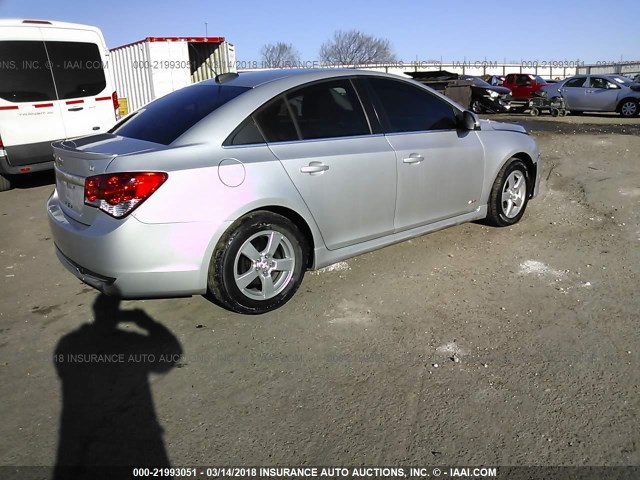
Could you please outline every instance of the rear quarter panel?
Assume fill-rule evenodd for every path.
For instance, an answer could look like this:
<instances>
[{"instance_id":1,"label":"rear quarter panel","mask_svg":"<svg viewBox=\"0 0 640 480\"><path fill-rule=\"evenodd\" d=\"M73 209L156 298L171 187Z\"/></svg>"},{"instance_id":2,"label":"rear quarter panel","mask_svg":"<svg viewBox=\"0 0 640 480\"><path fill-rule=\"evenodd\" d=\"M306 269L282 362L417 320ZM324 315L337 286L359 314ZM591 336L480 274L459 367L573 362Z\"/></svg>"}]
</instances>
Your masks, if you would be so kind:
<instances>
[{"instance_id":1,"label":"rear quarter panel","mask_svg":"<svg viewBox=\"0 0 640 480\"><path fill-rule=\"evenodd\" d=\"M106 172L127 171L164 171L169 173L169 178L147 201L131 214L138 220L147 224L172 223L200 223L204 229L208 229L210 240L206 249L202 254L201 275L206 276L211 256L220 238L233 222L251 211L272 207L282 207L292 210L302 217L310 228L315 247L324 246L321 235L308 209L280 163L266 145L232 148L213 147L209 145L192 145L171 149L128 156L115 157Z\"/></svg>"}]
</instances>

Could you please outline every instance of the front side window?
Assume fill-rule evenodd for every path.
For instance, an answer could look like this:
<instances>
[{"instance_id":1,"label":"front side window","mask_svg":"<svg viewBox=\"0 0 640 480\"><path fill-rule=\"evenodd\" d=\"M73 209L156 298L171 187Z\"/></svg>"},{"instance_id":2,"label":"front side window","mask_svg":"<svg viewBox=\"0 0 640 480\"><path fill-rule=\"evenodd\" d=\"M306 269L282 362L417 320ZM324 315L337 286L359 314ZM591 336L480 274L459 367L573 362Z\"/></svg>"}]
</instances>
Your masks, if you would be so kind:
<instances>
[{"instance_id":1,"label":"front side window","mask_svg":"<svg viewBox=\"0 0 640 480\"><path fill-rule=\"evenodd\" d=\"M171 143L205 117L221 106L249 89L245 87L241 87L207 84L198 84L200 85L189 86L160 98L148 104L126 121L116 126L111 132L121 136L143 140L166 145Z\"/></svg>"},{"instance_id":2,"label":"front side window","mask_svg":"<svg viewBox=\"0 0 640 480\"><path fill-rule=\"evenodd\" d=\"M609 80L606 79L601 77L591 77L591 87L594 88L605 89L609 88L609 84L610 84Z\"/></svg>"},{"instance_id":3,"label":"front side window","mask_svg":"<svg viewBox=\"0 0 640 480\"><path fill-rule=\"evenodd\" d=\"M386 129L388 133L454 129L458 126L454 108L449 103L418 87L404 82L378 78L370 78L369 83L378 100L382 106L386 114L388 125Z\"/></svg>"},{"instance_id":4,"label":"front side window","mask_svg":"<svg viewBox=\"0 0 640 480\"><path fill-rule=\"evenodd\" d=\"M43 41L0 41L0 98L13 102L32 102L56 100L55 89Z\"/></svg>"},{"instance_id":5,"label":"front side window","mask_svg":"<svg viewBox=\"0 0 640 480\"><path fill-rule=\"evenodd\" d=\"M94 96L102 92L106 87L106 82L103 65L98 45L91 43L76 42L46 41L46 47L55 81L59 99L67 99Z\"/></svg>"}]
</instances>

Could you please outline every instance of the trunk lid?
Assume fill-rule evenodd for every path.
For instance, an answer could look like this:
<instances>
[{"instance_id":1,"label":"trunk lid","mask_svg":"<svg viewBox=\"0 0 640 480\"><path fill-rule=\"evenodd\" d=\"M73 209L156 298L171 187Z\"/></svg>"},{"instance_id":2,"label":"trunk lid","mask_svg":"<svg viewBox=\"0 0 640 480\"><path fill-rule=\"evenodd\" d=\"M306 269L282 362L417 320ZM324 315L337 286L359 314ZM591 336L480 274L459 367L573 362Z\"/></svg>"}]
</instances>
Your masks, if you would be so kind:
<instances>
[{"instance_id":1,"label":"trunk lid","mask_svg":"<svg viewBox=\"0 0 640 480\"><path fill-rule=\"evenodd\" d=\"M140 140L122 137L112 134L102 134L72 140L53 142L56 182L56 188L63 212L69 217L76 221L86 225L91 225L96 217L98 209L84 203L84 187L86 178L92 176L106 173L109 166L115 157L165 148L164 146Z\"/></svg>"}]
</instances>

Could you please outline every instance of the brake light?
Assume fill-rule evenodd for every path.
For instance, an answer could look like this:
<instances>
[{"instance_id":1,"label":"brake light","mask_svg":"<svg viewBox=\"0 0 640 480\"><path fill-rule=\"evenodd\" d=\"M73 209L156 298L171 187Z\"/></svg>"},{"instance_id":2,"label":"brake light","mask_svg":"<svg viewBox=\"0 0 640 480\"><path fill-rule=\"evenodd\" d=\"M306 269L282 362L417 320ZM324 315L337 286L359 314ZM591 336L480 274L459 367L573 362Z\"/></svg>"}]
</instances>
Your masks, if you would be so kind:
<instances>
[{"instance_id":1,"label":"brake light","mask_svg":"<svg viewBox=\"0 0 640 480\"><path fill-rule=\"evenodd\" d=\"M116 120L118 120L121 118L120 113L118 97L116 90L112 94L112 98L114 110L115 112Z\"/></svg>"},{"instance_id":2,"label":"brake light","mask_svg":"<svg viewBox=\"0 0 640 480\"><path fill-rule=\"evenodd\" d=\"M126 173L120 173L99 175L86 178L84 188L85 204L95 207L116 218L122 218L130 213L154 193L168 178L168 174L163 172L130 172Z\"/></svg>"},{"instance_id":3,"label":"brake light","mask_svg":"<svg viewBox=\"0 0 640 480\"><path fill-rule=\"evenodd\" d=\"M0 149L3 148L4 148L3 142L1 136L0 137Z\"/></svg>"}]
</instances>

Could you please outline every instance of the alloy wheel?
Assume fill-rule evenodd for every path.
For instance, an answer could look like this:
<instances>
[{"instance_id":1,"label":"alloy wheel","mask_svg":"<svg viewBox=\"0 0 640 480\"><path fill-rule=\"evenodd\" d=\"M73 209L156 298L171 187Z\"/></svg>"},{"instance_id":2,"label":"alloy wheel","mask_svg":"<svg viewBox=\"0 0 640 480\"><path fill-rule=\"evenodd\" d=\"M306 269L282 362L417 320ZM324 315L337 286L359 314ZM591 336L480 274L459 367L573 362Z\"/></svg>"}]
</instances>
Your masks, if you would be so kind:
<instances>
[{"instance_id":1,"label":"alloy wheel","mask_svg":"<svg viewBox=\"0 0 640 480\"><path fill-rule=\"evenodd\" d=\"M525 203L527 191L525 174L519 170L514 170L508 177L504 184L501 199L503 212L506 217L511 219L517 216Z\"/></svg>"},{"instance_id":2,"label":"alloy wheel","mask_svg":"<svg viewBox=\"0 0 640 480\"><path fill-rule=\"evenodd\" d=\"M253 235L243 243L236 256L234 263L234 277L237 288L247 297L254 300L268 300L280 294L292 280L296 264L295 251L290 240L280 232L272 230L264 230Z\"/></svg>"}]
</instances>

